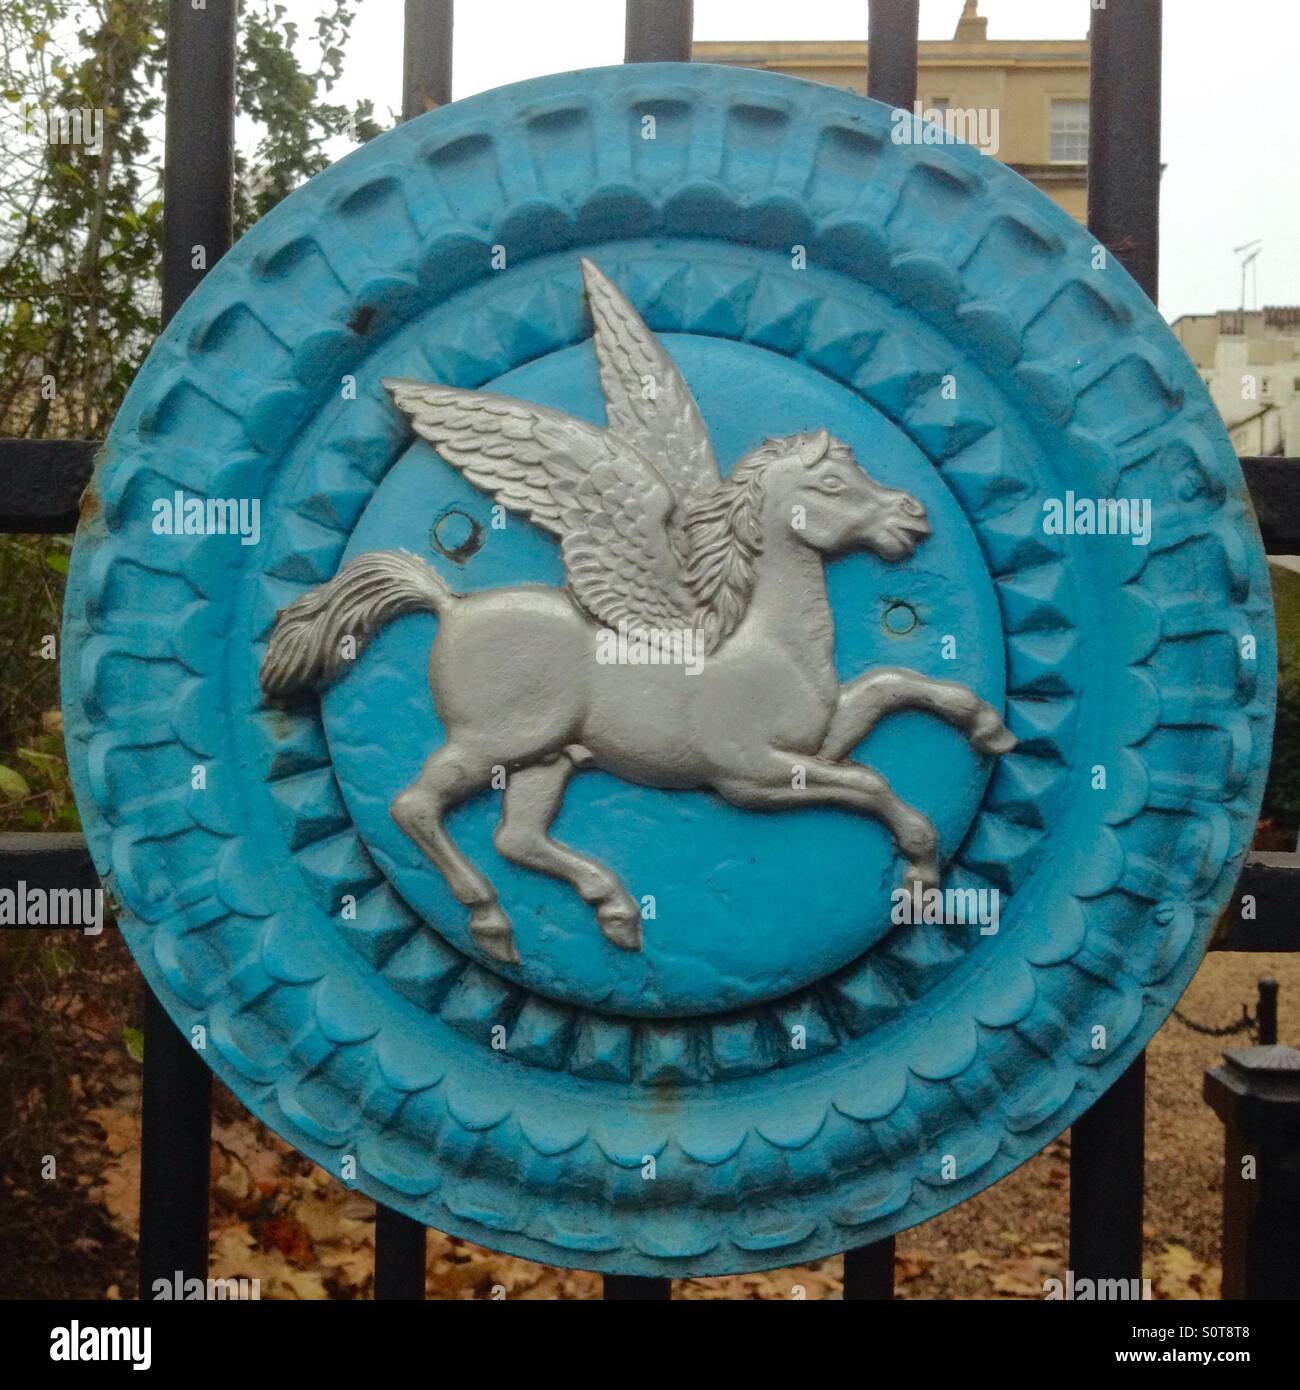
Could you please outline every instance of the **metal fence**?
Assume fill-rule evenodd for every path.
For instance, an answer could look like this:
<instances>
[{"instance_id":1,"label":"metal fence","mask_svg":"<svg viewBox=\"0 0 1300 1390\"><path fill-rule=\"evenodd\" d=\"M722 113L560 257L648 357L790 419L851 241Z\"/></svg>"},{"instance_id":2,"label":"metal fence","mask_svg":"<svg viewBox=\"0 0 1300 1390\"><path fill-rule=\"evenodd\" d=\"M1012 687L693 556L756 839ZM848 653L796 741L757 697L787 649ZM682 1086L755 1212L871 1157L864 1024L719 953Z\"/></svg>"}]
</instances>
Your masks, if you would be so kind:
<instances>
[{"instance_id":1,"label":"metal fence","mask_svg":"<svg viewBox=\"0 0 1300 1390\"><path fill-rule=\"evenodd\" d=\"M1158 262L1161 0L1113 0L1101 9L1078 0L1091 16L1088 226L1154 300ZM199 243L223 253L231 245L236 0L211 0L199 11L188 0L170 0L164 186L163 322L168 321L205 273L191 268L190 248ZM186 1278L207 1278L211 1074L150 992L147 1003L143 1098L140 1266L142 1289L180 1269ZM1077 1279L1137 1279L1142 1275L1145 1067L1140 1057L1071 1129L1069 1266ZM98 444L94 441L0 440L0 532L71 533ZM1253 854L1233 900L1252 895L1256 912L1244 922L1232 914L1211 949L1238 951L1300 951L1300 855ZM452 0L405 0L402 109L404 120L451 99ZM869 0L869 96L910 110L916 97L918 0ZM81 835L0 834L0 886L24 880L30 889L97 887L98 881ZM1242 458L1242 464L1269 554L1300 553L1300 459ZM384 1300L424 1298L426 1228L382 1205L377 1212L374 1298ZM690 61L692 41L692 0L627 0L625 61ZM890 1239L845 1253L844 1297L853 1301L893 1297L894 1241ZM670 1280L610 1276L603 1281L606 1299L668 1299Z\"/></svg>"}]
</instances>

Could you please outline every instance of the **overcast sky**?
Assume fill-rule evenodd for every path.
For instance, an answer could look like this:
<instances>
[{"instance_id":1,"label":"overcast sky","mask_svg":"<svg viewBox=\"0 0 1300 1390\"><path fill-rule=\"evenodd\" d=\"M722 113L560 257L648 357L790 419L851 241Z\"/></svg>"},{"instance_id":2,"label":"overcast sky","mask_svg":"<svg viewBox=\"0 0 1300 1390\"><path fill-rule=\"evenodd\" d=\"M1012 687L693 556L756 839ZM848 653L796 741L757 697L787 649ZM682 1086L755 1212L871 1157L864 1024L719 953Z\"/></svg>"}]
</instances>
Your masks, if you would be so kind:
<instances>
[{"instance_id":1,"label":"overcast sky","mask_svg":"<svg viewBox=\"0 0 1300 1390\"><path fill-rule=\"evenodd\" d=\"M1240 274L1232 248L1260 237L1264 245L1258 263L1258 304L1300 304L1300 163L1297 146L1300 101L1300 3L1284 0L1165 0L1162 156L1166 166L1162 190L1160 308L1170 320L1184 313L1236 307L1240 299ZM622 0L458 0L455 25L454 94L459 98L502 84L551 72L620 62L623 49ZM695 0L697 39L790 39L866 37L866 0ZM400 110L402 0L360 0L345 81L346 96L373 98L379 111ZM992 38L1083 38L1087 33L1090 0L981 0ZM921 0L921 38L951 38L963 0ZM308 19L318 8L316 0L286 0L291 13Z\"/></svg>"}]
</instances>

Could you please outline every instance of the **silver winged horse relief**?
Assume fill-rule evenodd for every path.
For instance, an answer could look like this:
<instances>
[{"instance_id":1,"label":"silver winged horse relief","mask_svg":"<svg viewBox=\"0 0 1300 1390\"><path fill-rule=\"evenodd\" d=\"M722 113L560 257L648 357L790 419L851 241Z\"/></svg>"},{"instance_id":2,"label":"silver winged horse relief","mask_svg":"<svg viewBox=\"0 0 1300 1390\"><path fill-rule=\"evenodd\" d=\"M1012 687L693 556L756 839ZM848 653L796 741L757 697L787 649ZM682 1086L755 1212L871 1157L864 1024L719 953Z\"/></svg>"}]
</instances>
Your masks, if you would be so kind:
<instances>
[{"instance_id":1,"label":"silver winged horse relief","mask_svg":"<svg viewBox=\"0 0 1300 1390\"><path fill-rule=\"evenodd\" d=\"M484 493L559 538L567 580L565 590L532 583L458 595L427 562L405 551L366 552L278 614L259 678L266 697L279 700L326 684L380 627L408 613L433 612L440 621L428 662L433 702L447 738L390 806L394 821L434 863L470 916L470 932L482 950L506 964L520 961L511 926L492 885L452 842L443 820L450 809L488 786L498 764L509 771L494 845L505 859L566 881L591 905L603 935L619 947L637 951L642 941L639 905L611 870L549 836L571 775L587 765L653 788L709 789L735 805L757 811L832 804L883 822L907 865L904 882L938 886L937 836L929 819L895 795L885 777L847 757L884 715L903 709L924 710L955 726L985 755L1008 752L1016 743L996 710L967 687L896 667L876 667L841 685L836 674L823 558L857 548L901 560L931 533L919 500L871 480L846 445L820 429L764 441L721 477L699 407L671 358L625 297L591 261L582 264L608 424L603 429L552 409L489 393L392 378L382 383L419 436ZM673 664L612 664L599 658L600 642L610 631L687 633L701 644L704 660L694 675Z\"/></svg>"}]
</instances>

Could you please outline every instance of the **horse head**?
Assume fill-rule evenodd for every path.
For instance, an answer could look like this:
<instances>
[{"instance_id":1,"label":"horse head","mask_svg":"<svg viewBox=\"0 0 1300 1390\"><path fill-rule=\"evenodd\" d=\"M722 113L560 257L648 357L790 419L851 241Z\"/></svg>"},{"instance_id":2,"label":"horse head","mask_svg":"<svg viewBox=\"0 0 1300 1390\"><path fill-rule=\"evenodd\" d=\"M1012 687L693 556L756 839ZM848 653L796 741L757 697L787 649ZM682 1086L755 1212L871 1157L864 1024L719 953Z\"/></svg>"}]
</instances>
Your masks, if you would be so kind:
<instances>
[{"instance_id":1,"label":"horse head","mask_svg":"<svg viewBox=\"0 0 1300 1390\"><path fill-rule=\"evenodd\" d=\"M884 486L872 479L857 461L850 447L823 430L766 440L742 462L761 464L766 515L776 524L791 526L796 539L813 549L829 555L855 549L869 549L888 561L906 558L931 533L922 503L906 492Z\"/></svg>"}]
</instances>

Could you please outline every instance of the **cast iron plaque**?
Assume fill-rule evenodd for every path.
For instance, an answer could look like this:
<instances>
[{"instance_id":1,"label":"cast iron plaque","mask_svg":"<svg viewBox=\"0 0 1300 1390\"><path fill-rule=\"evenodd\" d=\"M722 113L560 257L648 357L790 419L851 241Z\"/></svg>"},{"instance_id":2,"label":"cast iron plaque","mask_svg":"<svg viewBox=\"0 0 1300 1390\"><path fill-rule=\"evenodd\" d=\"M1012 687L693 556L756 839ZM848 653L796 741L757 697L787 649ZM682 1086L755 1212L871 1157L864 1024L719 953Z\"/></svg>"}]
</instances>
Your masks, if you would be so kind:
<instances>
[{"instance_id":1,"label":"cast iron plaque","mask_svg":"<svg viewBox=\"0 0 1300 1390\"><path fill-rule=\"evenodd\" d=\"M935 1214L1007 1173L1071 1123L1140 1051L1188 982L1249 845L1268 759L1274 659L1266 567L1233 452L1200 380L1152 306L1086 232L1008 169L853 94L757 72L639 64L526 82L438 110L374 141L287 199L214 268L154 348L115 424L79 532L67 595L64 671L69 755L89 841L147 980L250 1110L340 1178L432 1226L546 1262L655 1276L794 1264L876 1239Z\"/></svg>"}]
</instances>

